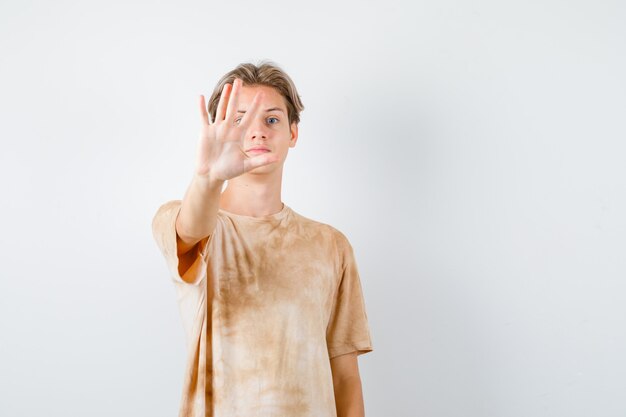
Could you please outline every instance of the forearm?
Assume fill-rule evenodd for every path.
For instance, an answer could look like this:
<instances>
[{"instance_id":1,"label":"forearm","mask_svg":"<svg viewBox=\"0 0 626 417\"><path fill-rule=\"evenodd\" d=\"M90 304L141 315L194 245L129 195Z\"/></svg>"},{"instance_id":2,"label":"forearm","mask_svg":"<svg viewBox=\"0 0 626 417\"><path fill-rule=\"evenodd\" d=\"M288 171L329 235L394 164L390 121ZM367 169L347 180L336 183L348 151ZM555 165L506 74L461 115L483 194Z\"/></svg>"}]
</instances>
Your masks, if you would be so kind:
<instances>
[{"instance_id":1,"label":"forearm","mask_svg":"<svg viewBox=\"0 0 626 417\"><path fill-rule=\"evenodd\" d=\"M187 190L182 202L180 212L176 221L176 227L177 233L180 239L178 250L179 254L187 252L190 249L199 241L213 232L217 219L217 214L219 207L223 181L212 180L202 177L194 176L192 181Z\"/></svg>"},{"instance_id":2,"label":"forearm","mask_svg":"<svg viewBox=\"0 0 626 417\"><path fill-rule=\"evenodd\" d=\"M364 405L362 391L362 387L360 377L356 376L334 381L334 390L337 413L337 417L364 417Z\"/></svg>"}]
</instances>

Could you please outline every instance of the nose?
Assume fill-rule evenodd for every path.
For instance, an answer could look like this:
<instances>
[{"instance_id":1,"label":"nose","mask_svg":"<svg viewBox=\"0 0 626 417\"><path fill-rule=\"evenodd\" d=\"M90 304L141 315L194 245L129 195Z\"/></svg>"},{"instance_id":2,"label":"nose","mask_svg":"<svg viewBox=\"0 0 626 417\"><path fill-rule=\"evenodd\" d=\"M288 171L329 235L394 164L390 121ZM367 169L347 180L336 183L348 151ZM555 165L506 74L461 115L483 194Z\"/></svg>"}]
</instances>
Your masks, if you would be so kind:
<instances>
[{"instance_id":1,"label":"nose","mask_svg":"<svg viewBox=\"0 0 626 417\"><path fill-rule=\"evenodd\" d=\"M267 139L267 129L265 125L263 120L257 120L251 124L249 132L249 138L252 140L263 140Z\"/></svg>"}]
</instances>

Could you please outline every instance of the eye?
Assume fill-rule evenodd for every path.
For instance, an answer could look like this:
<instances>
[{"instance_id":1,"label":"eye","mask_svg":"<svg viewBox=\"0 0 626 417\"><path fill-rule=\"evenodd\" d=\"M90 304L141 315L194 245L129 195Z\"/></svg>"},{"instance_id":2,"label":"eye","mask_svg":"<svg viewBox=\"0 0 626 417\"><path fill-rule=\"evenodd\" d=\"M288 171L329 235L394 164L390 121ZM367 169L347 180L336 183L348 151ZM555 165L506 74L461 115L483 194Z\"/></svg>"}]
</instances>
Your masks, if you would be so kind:
<instances>
[{"instance_id":1,"label":"eye","mask_svg":"<svg viewBox=\"0 0 626 417\"><path fill-rule=\"evenodd\" d=\"M275 124L279 122L279 119L275 117L269 117L267 120L268 123L271 124Z\"/></svg>"},{"instance_id":2,"label":"eye","mask_svg":"<svg viewBox=\"0 0 626 417\"><path fill-rule=\"evenodd\" d=\"M238 125L241 121L242 117L239 117L235 119L235 124L236 124Z\"/></svg>"}]
</instances>

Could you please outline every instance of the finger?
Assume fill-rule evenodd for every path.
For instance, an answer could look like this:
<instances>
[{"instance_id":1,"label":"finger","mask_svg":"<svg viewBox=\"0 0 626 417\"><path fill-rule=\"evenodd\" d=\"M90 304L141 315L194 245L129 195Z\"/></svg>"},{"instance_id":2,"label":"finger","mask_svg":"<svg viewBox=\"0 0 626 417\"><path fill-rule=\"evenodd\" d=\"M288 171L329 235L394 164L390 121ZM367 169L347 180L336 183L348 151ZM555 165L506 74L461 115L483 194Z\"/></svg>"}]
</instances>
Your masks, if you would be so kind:
<instances>
[{"instance_id":1,"label":"finger","mask_svg":"<svg viewBox=\"0 0 626 417\"><path fill-rule=\"evenodd\" d=\"M268 154L262 154L248 159L244 159L243 163L244 167L244 172L246 172L256 168L260 166L268 165L279 161L279 156L275 155L267 153Z\"/></svg>"},{"instance_id":2,"label":"finger","mask_svg":"<svg viewBox=\"0 0 626 417\"><path fill-rule=\"evenodd\" d=\"M255 118L261 110L261 102L264 98L264 94L261 90L255 94L255 95L250 106L246 111L240 123L241 126L246 126L250 121L255 119Z\"/></svg>"},{"instance_id":3,"label":"finger","mask_svg":"<svg viewBox=\"0 0 626 417\"><path fill-rule=\"evenodd\" d=\"M232 85L227 83L223 87L218 104L215 120L220 121L224 120L225 114L226 103L228 103L229 99L232 89Z\"/></svg>"},{"instance_id":4,"label":"finger","mask_svg":"<svg viewBox=\"0 0 626 417\"><path fill-rule=\"evenodd\" d=\"M226 112L224 120L230 121L234 121L234 115L236 114L239 95L240 90L242 85L242 81L238 78L234 80L227 104Z\"/></svg>"},{"instance_id":5,"label":"finger","mask_svg":"<svg viewBox=\"0 0 626 417\"><path fill-rule=\"evenodd\" d=\"M200 94L199 99L199 104L202 121L205 125L210 123L208 115L206 108L204 96Z\"/></svg>"}]
</instances>

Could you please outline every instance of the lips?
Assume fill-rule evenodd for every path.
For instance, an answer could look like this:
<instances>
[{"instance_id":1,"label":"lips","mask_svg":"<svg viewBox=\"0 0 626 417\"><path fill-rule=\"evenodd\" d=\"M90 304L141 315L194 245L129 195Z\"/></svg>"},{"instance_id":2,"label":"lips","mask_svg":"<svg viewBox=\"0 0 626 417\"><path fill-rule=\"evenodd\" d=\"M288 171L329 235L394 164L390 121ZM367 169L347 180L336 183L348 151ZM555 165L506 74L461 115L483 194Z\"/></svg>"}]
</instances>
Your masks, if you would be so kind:
<instances>
[{"instance_id":1,"label":"lips","mask_svg":"<svg viewBox=\"0 0 626 417\"><path fill-rule=\"evenodd\" d=\"M252 147L254 148L250 148L245 152L269 152L269 149L262 147Z\"/></svg>"}]
</instances>

